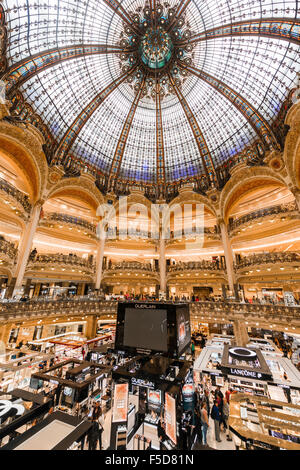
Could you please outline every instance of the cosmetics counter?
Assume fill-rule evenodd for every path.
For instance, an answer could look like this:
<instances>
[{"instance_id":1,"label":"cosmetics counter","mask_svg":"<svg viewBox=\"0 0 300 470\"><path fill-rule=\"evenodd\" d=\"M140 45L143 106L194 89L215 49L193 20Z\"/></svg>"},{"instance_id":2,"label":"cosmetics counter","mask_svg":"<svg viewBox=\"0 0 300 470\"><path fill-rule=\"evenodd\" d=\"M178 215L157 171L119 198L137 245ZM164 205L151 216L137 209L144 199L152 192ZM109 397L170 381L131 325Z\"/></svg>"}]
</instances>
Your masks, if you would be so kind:
<instances>
[{"instance_id":1,"label":"cosmetics counter","mask_svg":"<svg viewBox=\"0 0 300 470\"><path fill-rule=\"evenodd\" d=\"M32 379L36 380L38 389L44 389L49 387L50 391L54 391L54 405L63 411L73 414L79 414L93 401L100 401L103 408L109 408L110 397L108 395L110 389L111 375L111 368L97 364L79 360L74 358L55 365L47 370L39 373L33 374Z\"/></svg>"},{"instance_id":2,"label":"cosmetics counter","mask_svg":"<svg viewBox=\"0 0 300 470\"><path fill-rule=\"evenodd\" d=\"M286 401L296 405L300 403L300 373L294 365L287 359L274 352L266 351L262 351L256 347L239 348L238 346L231 346L225 343L224 347L215 347L209 346L203 349L194 364L194 380L198 385L201 381L215 386L222 386L227 382L228 386L237 392L269 397L275 396L274 387L278 387L277 395L284 396Z\"/></svg>"},{"instance_id":3,"label":"cosmetics counter","mask_svg":"<svg viewBox=\"0 0 300 470\"><path fill-rule=\"evenodd\" d=\"M0 446L7 444L10 439L22 434L29 428L31 427L35 420L41 419L48 412L51 405L50 399L39 394L32 393L22 389L15 389L8 393L0 393Z\"/></svg>"},{"instance_id":4,"label":"cosmetics counter","mask_svg":"<svg viewBox=\"0 0 300 470\"><path fill-rule=\"evenodd\" d=\"M81 450L85 444L88 433L93 423L87 421L83 421L78 418L67 414L60 411L56 411L47 417L42 421L19 436L14 438L11 442L7 443L1 450L44 450L48 451L53 450Z\"/></svg>"},{"instance_id":5,"label":"cosmetics counter","mask_svg":"<svg viewBox=\"0 0 300 470\"><path fill-rule=\"evenodd\" d=\"M245 394L236 393L231 395L230 404L229 426L232 433L237 448L248 450L300 450L300 406L291 404L284 403L264 397L252 396Z\"/></svg>"},{"instance_id":6,"label":"cosmetics counter","mask_svg":"<svg viewBox=\"0 0 300 470\"><path fill-rule=\"evenodd\" d=\"M53 355L33 351L27 348L17 349L13 349L7 348L0 356L0 390L3 392L9 392L15 388L22 388L26 389L29 387L31 375L42 368L47 366L54 357Z\"/></svg>"},{"instance_id":7,"label":"cosmetics counter","mask_svg":"<svg viewBox=\"0 0 300 470\"><path fill-rule=\"evenodd\" d=\"M114 383L113 408L111 438L111 449L128 449L133 450L141 440L135 436L143 437L149 442L152 449L177 449L179 437L179 424L182 418L182 413L178 413L179 404L182 411L184 388L187 383L193 395L194 390L190 362L173 359L158 355L148 357L142 356L135 356L124 365L113 370L112 375ZM158 436L158 425L161 418L165 431L161 443ZM124 432L123 446L120 447L120 436Z\"/></svg>"}]
</instances>

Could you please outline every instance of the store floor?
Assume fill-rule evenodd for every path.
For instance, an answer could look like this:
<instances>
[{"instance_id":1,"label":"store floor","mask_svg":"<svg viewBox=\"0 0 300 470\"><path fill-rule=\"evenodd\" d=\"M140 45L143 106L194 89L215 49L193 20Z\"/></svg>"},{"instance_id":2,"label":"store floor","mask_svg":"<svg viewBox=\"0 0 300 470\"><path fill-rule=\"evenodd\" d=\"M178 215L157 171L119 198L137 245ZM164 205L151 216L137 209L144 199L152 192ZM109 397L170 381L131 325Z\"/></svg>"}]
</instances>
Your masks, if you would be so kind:
<instances>
[{"instance_id":1,"label":"store floor","mask_svg":"<svg viewBox=\"0 0 300 470\"><path fill-rule=\"evenodd\" d=\"M235 446L234 441L227 441L225 432L220 432L220 436L221 442L217 442L215 439L214 421L210 418L209 419L209 426L207 436L207 443L210 448L217 450L235 450Z\"/></svg>"},{"instance_id":2,"label":"store floor","mask_svg":"<svg viewBox=\"0 0 300 470\"><path fill-rule=\"evenodd\" d=\"M104 416L104 430L102 436L102 444L103 450L105 450L109 447L110 443L111 427L111 419L112 409L110 409Z\"/></svg>"}]
</instances>

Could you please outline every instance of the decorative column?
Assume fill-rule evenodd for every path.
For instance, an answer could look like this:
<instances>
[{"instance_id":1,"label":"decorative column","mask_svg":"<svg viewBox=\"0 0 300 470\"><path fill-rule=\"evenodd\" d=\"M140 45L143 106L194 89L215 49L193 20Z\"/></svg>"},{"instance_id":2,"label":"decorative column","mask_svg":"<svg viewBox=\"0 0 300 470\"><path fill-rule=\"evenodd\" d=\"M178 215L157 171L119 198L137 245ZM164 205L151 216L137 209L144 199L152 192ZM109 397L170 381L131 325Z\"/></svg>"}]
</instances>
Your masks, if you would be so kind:
<instances>
[{"instance_id":1,"label":"decorative column","mask_svg":"<svg viewBox=\"0 0 300 470\"><path fill-rule=\"evenodd\" d=\"M96 278L95 289L99 291L101 283L102 277L102 272L103 260L105 244L106 236L106 232L102 232L101 235L98 246L96 261Z\"/></svg>"},{"instance_id":2,"label":"decorative column","mask_svg":"<svg viewBox=\"0 0 300 470\"><path fill-rule=\"evenodd\" d=\"M12 324L10 323L6 324L1 324L0 329L0 351L3 347L3 350L7 345L12 327Z\"/></svg>"},{"instance_id":3,"label":"decorative column","mask_svg":"<svg viewBox=\"0 0 300 470\"><path fill-rule=\"evenodd\" d=\"M38 297L40 292L41 287L41 283L36 283L35 286L34 290L33 297Z\"/></svg>"},{"instance_id":4,"label":"decorative column","mask_svg":"<svg viewBox=\"0 0 300 470\"><path fill-rule=\"evenodd\" d=\"M85 287L86 284L84 283L79 283L78 286L77 290L77 294L78 296L82 296L84 295Z\"/></svg>"},{"instance_id":5,"label":"decorative column","mask_svg":"<svg viewBox=\"0 0 300 470\"><path fill-rule=\"evenodd\" d=\"M234 293L234 288L235 278L233 264L233 253L230 241L228 234L227 227L223 219L219 223L224 251L226 263L226 270L227 272L228 282L230 290Z\"/></svg>"},{"instance_id":6,"label":"decorative column","mask_svg":"<svg viewBox=\"0 0 300 470\"><path fill-rule=\"evenodd\" d=\"M239 346L246 347L246 346L249 342L249 338L245 321L241 320L234 320L233 323L233 327L236 345Z\"/></svg>"},{"instance_id":7,"label":"decorative column","mask_svg":"<svg viewBox=\"0 0 300 470\"><path fill-rule=\"evenodd\" d=\"M160 234L159 247L159 260L160 280L160 291L165 294L166 292L166 268L165 247L165 241L162 237L162 233Z\"/></svg>"},{"instance_id":8,"label":"decorative column","mask_svg":"<svg viewBox=\"0 0 300 470\"><path fill-rule=\"evenodd\" d=\"M38 225L42 205L42 201L38 201L33 207L30 219L26 227L19 245L19 249L17 265L15 273L16 280L14 292L19 288L22 287L22 283L26 267L32 246L33 239Z\"/></svg>"},{"instance_id":9,"label":"decorative column","mask_svg":"<svg viewBox=\"0 0 300 470\"><path fill-rule=\"evenodd\" d=\"M295 201L297 205L298 210L300 213L300 189L296 188L292 188L291 191L293 194L295 198Z\"/></svg>"},{"instance_id":10,"label":"decorative column","mask_svg":"<svg viewBox=\"0 0 300 470\"><path fill-rule=\"evenodd\" d=\"M32 283L32 279L27 279L25 287L24 294L25 295L29 296L31 283Z\"/></svg>"},{"instance_id":11,"label":"decorative column","mask_svg":"<svg viewBox=\"0 0 300 470\"><path fill-rule=\"evenodd\" d=\"M96 315L89 315L87 321L86 326L86 330L85 335L89 341L90 338L91 339L95 338L96 334L97 326L97 319Z\"/></svg>"}]
</instances>

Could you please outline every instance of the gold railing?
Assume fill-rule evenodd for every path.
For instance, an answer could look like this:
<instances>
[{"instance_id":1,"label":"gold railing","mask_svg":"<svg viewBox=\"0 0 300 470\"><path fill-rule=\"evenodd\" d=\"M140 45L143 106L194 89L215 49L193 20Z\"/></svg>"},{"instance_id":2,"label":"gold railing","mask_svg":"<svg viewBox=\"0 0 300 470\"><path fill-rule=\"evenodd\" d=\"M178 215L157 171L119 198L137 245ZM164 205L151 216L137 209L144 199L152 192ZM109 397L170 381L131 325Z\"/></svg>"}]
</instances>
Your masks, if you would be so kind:
<instances>
[{"instance_id":1,"label":"gold railing","mask_svg":"<svg viewBox=\"0 0 300 470\"><path fill-rule=\"evenodd\" d=\"M295 263L300 265L300 257L299 253L293 252L273 252L269 253L255 254L247 257L243 257L239 262L235 264L235 270L237 271L242 268L249 267L255 265L272 264L276 264Z\"/></svg>"},{"instance_id":2,"label":"gold railing","mask_svg":"<svg viewBox=\"0 0 300 470\"><path fill-rule=\"evenodd\" d=\"M2 178L0 178L0 191L4 192L8 195L13 198L19 203L21 204L23 208L28 214L31 212L32 206L27 195L26 195Z\"/></svg>"}]
</instances>

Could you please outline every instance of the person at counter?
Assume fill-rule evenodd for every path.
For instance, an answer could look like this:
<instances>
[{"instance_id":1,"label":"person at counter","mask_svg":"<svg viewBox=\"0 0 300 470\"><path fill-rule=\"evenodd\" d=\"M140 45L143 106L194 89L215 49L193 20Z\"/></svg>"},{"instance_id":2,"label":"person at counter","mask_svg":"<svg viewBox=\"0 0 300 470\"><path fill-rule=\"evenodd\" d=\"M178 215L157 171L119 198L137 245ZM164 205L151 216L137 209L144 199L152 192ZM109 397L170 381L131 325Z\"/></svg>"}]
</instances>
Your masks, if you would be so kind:
<instances>
[{"instance_id":1,"label":"person at counter","mask_svg":"<svg viewBox=\"0 0 300 470\"><path fill-rule=\"evenodd\" d=\"M210 416L210 404L209 395L209 391L206 387L204 390L204 394L203 401L205 401L206 405L206 409L208 417Z\"/></svg>"},{"instance_id":2,"label":"person at counter","mask_svg":"<svg viewBox=\"0 0 300 470\"><path fill-rule=\"evenodd\" d=\"M205 446L207 446L207 433L209 425L209 421L208 417L207 404L206 400L202 402L200 414L201 419L201 423L202 427L201 426L202 438L202 444Z\"/></svg>"},{"instance_id":3,"label":"person at counter","mask_svg":"<svg viewBox=\"0 0 300 470\"><path fill-rule=\"evenodd\" d=\"M214 421L215 433L215 438L217 442L221 442L220 435L220 426L221 416L220 411L218 407L218 402L215 398L211 413L211 417Z\"/></svg>"},{"instance_id":4,"label":"person at counter","mask_svg":"<svg viewBox=\"0 0 300 470\"><path fill-rule=\"evenodd\" d=\"M103 428L100 432L100 427L98 422L96 418L91 418L92 424L93 424L89 432L88 431L87 441L89 445L88 450L96 450L97 446L98 441L99 443L99 448L101 451L102 447L102 434Z\"/></svg>"},{"instance_id":5,"label":"person at counter","mask_svg":"<svg viewBox=\"0 0 300 470\"><path fill-rule=\"evenodd\" d=\"M158 421L157 428L158 436L160 443L160 450L162 450L162 445L163 441L167 438L166 437L164 425L163 419L160 415L160 417Z\"/></svg>"},{"instance_id":6,"label":"person at counter","mask_svg":"<svg viewBox=\"0 0 300 470\"><path fill-rule=\"evenodd\" d=\"M182 434L181 437L182 446L182 450L190 450L192 445L191 439L192 433L192 424L193 426L192 419L192 413L189 411L184 414L183 415L181 427Z\"/></svg>"},{"instance_id":7,"label":"person at counter","mask_svg":"<svg viewBox=\"0 0 300 470\"><path fill-rule=\"evenodd\" d=\"M201 445L202 441L202 430L201 411L201 406L197 406L196 408L195 406L194 417L194 426L193 431L192 443L194 443L196 439Z\"/></svg>"},{"instance_id":8,"label":"person at counter","mask_svg":"<svg viewBox=\"0 0 300 470\"><path fill-rule=\"evenodd\" d=\"M228 434L227 434L226 438L228 441L232 441L231 435L228 424L229 414L229 405L226 400L227 399L223 398L223 404L222 415L224 426L224 431L225 433L227 429L228 430Z\"/></svg>"}]
</instances>

